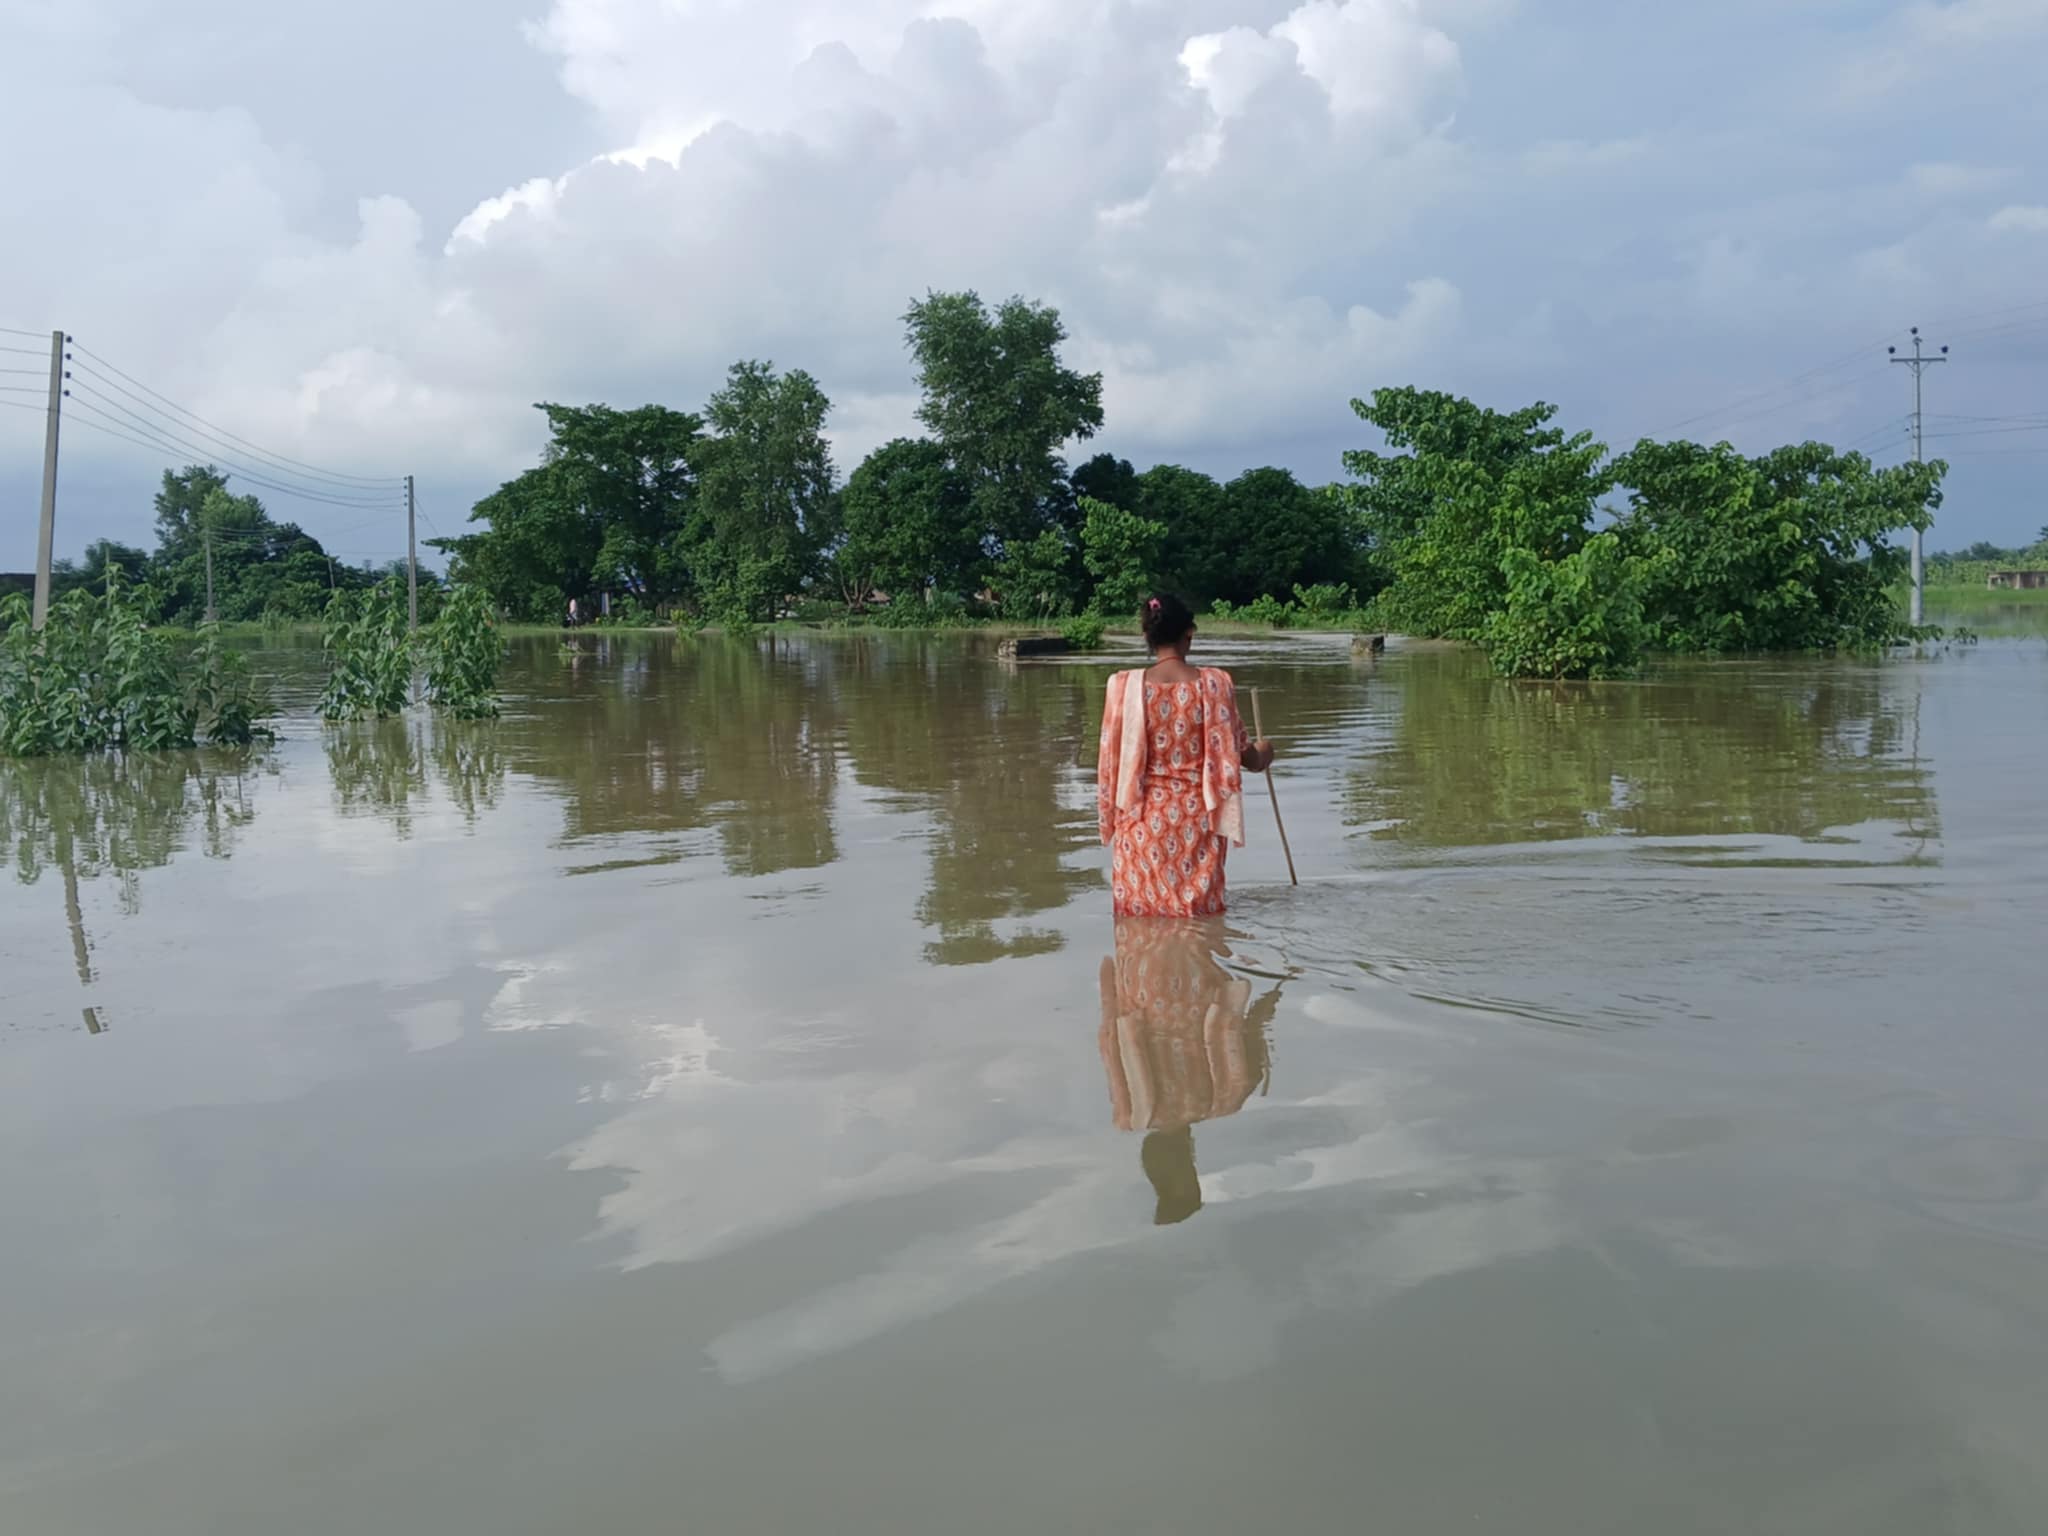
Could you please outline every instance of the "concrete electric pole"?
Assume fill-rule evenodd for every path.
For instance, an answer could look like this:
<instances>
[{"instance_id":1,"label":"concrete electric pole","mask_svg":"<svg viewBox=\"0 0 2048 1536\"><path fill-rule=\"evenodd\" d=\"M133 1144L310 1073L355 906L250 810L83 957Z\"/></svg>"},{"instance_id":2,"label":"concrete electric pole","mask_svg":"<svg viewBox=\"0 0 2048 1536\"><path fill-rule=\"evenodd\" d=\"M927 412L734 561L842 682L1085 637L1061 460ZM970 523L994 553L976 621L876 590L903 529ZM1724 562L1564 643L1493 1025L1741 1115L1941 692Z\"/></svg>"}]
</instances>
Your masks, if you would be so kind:
<instances>
[{"instance_id":1,"label":"concrete electric pole","mask_svg":"<svg viewBox=\"0 0 2048 1536\"><path fill-rule=\"evenodd\" d=\"M1913 432L1915 461L1924 463L1923 380L1925 367L1947 362L1948 346L1941 347L1939 355L1924 355L1919 328L1915 326L1910 329L1914 354L1910 357L1897 356L1897 347L1888 348L1893 363L1909 366L1913 372L1914 390ZM1922 531L1916 527L1912 535L1910 623L1918 628L1924 621L1924 572Z\"/></svg>"}]
</instances>

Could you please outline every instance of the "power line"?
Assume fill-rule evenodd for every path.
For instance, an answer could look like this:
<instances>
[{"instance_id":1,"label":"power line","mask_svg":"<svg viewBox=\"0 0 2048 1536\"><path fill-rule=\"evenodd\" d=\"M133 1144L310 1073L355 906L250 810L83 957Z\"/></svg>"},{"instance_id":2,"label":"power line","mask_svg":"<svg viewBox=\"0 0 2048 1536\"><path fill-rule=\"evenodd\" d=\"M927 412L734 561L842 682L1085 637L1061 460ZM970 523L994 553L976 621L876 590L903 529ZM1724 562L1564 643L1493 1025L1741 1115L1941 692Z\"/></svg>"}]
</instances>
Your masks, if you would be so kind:
<instances>
[{"instance_id":1,"label":"power line","mask_svg":"<svg viewBox=\"0 0 2048 1536\"><path fill-rule=\"evenodd\" d=\"M251 467L225 458L212 449L194 443L154 420L137 414L83 382L74 381L74 388L99 403L97 409L110 410L124 418L132 430L138 430L175 446L179 452L213 460L239 472L253 483L287 494L357 506L389 505L390 492L378 497L320 487L307 488L280 480L264 478L272 473L267 466Z\"/></svg>"},{"instance_id":2,"label":"power line","mask_svg":"<svg viewBox=\"0 0 2048 1536\"><path fill-rule=\"evenodd\" d=\"M45 339L52 333L48 330L36 331L4 326L0 326L0 334L4 334L25 337L35 339Z\"/></svg>"},{"instance_id":3,"label":"power line","mask_svg":"<svg viewBox=\"0 0 2048 1536\"><path fill-rule=\"evenodd\" d=\"M2048 298L2011 306L2003 306L1990 309L1936 317L1936 323L1946 328L1967 323L1974 320L1999 318L2037 310L2048 310Z\"/></svg>"},{"instance_id":4,"label":"power line","mask_svg":"<svg viewBox=\"0 0 2048 1536\"><path fill-rule=\"evenodd\" d=\"M1925 440L1929 441L2004 435L2048 431L2048 423L2038 423L2033 425L1977 428L1960 430L1924 433Z\"/></svg>"},{"instance_id":5,"label":"power line","mask_svg":"<svg viewBox=\"0 0 2048 1536\"><path fill-rule=\"evenodd\" d=\"M1810 369L1772 388L1748 393L1719 408L1697 414L1659 429L1651 435L1657 436L1725 415L1750 404L1784 394L1807 382L1839 371L1865 359L1885 342L1881 340L1860 347L1833 362ZM1799 401L1787 401L1759 414L1768 414L1770 410L1782 409Z\"/></svg>"},{"instance_id":6,"label":"power line","mask_svg":"<svg viewBox=\"0 0 2048 1536\"><path fill-rule=\"evenodd\" d=\"M307 480L332 494L358 493L367 488L385 489L393 481L343 475L321 470L301 470L288 467L295 462L222 431L189 426L87 364L77 363L76 371L105 385L156 417L163 417L168 424L167 430L211 440L240 452L247 452L261 460L279 460L276 464L264 463L264 472L283 478Z\"/></svg>"},{"instance_id":7,"label":"power line","mask_svg":"<svg viewBox=\"0 0 2048 1536\"><path fill-rule=\"evenodd\" d=\"M282 464L310 474L361 485L382 487L403 479L397 476L364 477L330 470L264 448L208 420L124 372L108 360L74 340L72 345L75 352L98 363L110 373L201 426L219 433L228 440L259 456L278 460Z\"/></svg>"},{"instance_id":8,"label":"power line","mask_svg":"<svg viewBox=\"0 0 2048 1536\"><path fill-rule=\"evenodd\" d=\"M150 445L186 462L207 461L209 467L223 467L235 472L244 482L284 496L330 505L359 508L391 505L388 500L344 497L271 480L242 465L210 453L203 447L176 437L152 423L124 411L127 421L115 421L99 406L68 395L74 409L98 418L107 425L143 435Z\"/></svg>"},{"instance_id":9,"label":"power line","mask_svg":"<svg viewBox=\"0 0 2048 1536\"><path fill-rule=\"evenodd\" d=\"M152 432L140 437L124 424L106 417L96 406L74 399L68 417L74 414L80 423L104 434L149 450L156 454L167 454L174 458L209 457L204 451L195 449L190 444L168 441ZM372 501L349 500L312 493L295 487L280 485L241 470L243 482L287 497L330 506L359 509L380 504Z\"/></svg>"}]
</instances>

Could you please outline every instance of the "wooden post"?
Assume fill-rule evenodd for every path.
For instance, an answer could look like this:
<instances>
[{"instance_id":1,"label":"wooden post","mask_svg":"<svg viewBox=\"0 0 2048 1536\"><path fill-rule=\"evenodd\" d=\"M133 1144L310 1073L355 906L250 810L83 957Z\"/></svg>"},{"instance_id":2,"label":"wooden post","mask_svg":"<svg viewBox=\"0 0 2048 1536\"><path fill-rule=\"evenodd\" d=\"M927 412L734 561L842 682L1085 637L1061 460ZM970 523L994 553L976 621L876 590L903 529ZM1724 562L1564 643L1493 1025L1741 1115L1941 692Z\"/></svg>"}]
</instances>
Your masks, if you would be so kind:
<instances>
[{"instance_id":1,"label":"wooden post","mask_svg":"<svg viewBox=\"0 0 2048 1536\"><path fill-rule=\"evenodd\" d=\"M1289 871L1291 884L1298 886L1299 881L1277 799L1277 791L1269 763L1265 771L1276 819L1276 823ZM1264 740L1259 690L1255 687L1251 691L1254 716L1254 735L1257 740Z\"/></svg>"}]
</instances>

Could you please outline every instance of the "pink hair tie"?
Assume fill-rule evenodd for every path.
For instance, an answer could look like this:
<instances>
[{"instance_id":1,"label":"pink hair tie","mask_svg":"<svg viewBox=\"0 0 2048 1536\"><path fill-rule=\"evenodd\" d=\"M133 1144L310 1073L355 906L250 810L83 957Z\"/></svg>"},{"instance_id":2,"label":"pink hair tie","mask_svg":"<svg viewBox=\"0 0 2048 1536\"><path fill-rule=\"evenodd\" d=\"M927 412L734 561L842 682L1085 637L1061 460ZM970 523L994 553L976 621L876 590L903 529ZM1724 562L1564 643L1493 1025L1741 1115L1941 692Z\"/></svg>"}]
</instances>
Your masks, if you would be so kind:
<instances>
[{"instance_id":1,"label":"pink hair tie","mask_svg":"<svg viewBox=\"0 0 2048 1536\"><path fill-rule=\"evenodd\" d=\"M1155 613L1159 611L1162 605L1159 599L1155 598L1148 601L1148 610Z\"/></svg>"}]
</instances>

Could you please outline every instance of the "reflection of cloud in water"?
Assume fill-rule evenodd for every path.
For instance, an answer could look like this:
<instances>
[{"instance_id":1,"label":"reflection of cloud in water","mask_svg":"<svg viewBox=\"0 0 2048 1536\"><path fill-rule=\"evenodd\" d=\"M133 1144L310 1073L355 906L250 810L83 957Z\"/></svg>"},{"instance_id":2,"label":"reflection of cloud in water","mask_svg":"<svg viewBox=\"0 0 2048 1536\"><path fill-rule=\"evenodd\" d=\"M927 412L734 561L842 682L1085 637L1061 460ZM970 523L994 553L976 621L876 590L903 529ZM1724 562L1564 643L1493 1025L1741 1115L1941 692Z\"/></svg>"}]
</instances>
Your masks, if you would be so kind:
<instances>
[{"instance_id":1,"label":"reflection of cloud in water","mask_svg":"<svg viewBox=\"0 0 2048 1536\"><path fill-rule=\"evenodd\" d=\"M621 1037L632 1064L602 1096L632 1105L568 1152L571 1168L621 1176L600 1204L599 1236L626 1242L623 1268L711 1261L784 1237L803 1247L774 1261L779 1285L806 1276L814 1291L721 1331L707 1351L727 1381L755 1381L955 1309L1017 1279L1160 1237L1143 1214L1141 1171L1128 1138L1105 1141L1100 1123L1063 1130L1046 1106L1086 1036L1025 1037L1009 1052L951 1051L942 1032L898 1068L837 1072L845 1039L873 1022L851 1012L812 1017L794 1032L819 1048L724 1044L699 1027L632 1028ZM1413 1075L1365 1071L1298 1101L1250 1101L1263 1126L1248 1137L1211 1139L1201 1188L1223 1222L1345 1193L1370 1207L1366 1227L1319 1222L1309 1250L1290 1261L1291 1285L1265 1286L1234 1324L1236 1344L1219 1353L1201 1321L1205 1306L1230 1307L1236 1292L1178 1302L1155 1341L1163 1354L1194 1372L1226 1376L1255 1368L1288 1317L1321 1306L1351 1306L1436 1276L1554 1245L1561 1222L1538 1167L1518 1160L1459 1158L1428 1129L1441 1105L1429 1082ZM1198 1123L1204 1104L1227 1116L1246 1103L1226 1071L1224 1095L1198 1103L1176 1087L1153 1096L1155 1125ZM884 1248L877 1254L830 1236L842 1215ZM913 1199L908 1232L891 1202ZM1308 1144L1266 1153L1278 1135ZM1246 990L1226 973L1225 998ZM1052 967L1042 974L1073 980L1072 968Z\"/></svg>"}]
</instances>

